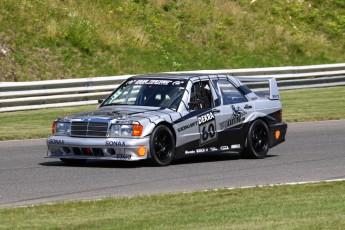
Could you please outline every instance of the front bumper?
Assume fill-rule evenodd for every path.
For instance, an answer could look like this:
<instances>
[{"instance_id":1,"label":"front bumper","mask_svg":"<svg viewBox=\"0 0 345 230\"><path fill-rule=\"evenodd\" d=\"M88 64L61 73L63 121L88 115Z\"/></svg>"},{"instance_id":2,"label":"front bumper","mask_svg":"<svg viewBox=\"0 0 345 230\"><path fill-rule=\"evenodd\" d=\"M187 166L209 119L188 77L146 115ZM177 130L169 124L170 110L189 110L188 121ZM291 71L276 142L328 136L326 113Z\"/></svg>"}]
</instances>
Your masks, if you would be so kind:
<instances>
[{"instance_id":1,"label":"front bumper","mask_svg":"<svg viewBox=\"0 0 345 230\"><path fill-rule=\"evenodd\" d=\"M47 154L49 158L76 159L93 159L116 160L136 161L137 160L147 159L149 152L149 137L139 138L84 138L65 136L52 136L47 139L48 150ZM146 149L146 153L140 157L138 154L138 149L143 145Z\"/></svg>"}]
</instances>

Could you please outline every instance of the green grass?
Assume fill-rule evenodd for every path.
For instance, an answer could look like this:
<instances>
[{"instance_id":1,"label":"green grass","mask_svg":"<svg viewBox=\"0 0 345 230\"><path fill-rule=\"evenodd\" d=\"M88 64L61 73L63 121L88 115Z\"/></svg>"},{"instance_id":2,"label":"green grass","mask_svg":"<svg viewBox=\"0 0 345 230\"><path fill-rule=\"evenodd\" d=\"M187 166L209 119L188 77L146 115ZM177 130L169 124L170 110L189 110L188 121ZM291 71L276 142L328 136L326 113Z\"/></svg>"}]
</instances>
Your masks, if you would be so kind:
<instances>
[{"instance_id":1,"label":"green grass","mask_svg":"<svg viewBox=\"0 0 345 230\"><path fill-rule=\"evenodd\" d=\"M338 95L345 95L345 87L333 87L331 88L305 89L281 91L283 110L283 118L285 122L316 121L324 120L345 119L345 98ZM95 109L97 105L93 105L89 106L84 106L60 108L16 112L0 113L0 140L24 139L48 137L50 135L52 123L56 118L74 114Z\"/></svg>"},{"instance_id":2,"label":"green grass","mask_svg":"<svg viewBox=\"0 0 345 230\"><path fill-rule=\"evenodd\" d=\"M61 108L48 109L25 111L2 113L0 113L0 140L27 139L39 138L48 137L51 133L52 125L54 120L60 117L68 116L73 114L96 109L97 107L95 104L90 106L67 107Z\"/></svg>"},{"instance_id":3,"label":"green grass","mask_svg":"<svg viewBox=\"0 0 345 230\"><path fill-rule=\"evenodd\" d=\"M285 121L290 122L312 121L345 119L345 97L342 95L345 95L345 87L332 87L328 88L303 89L295 90L279 91L282 97L283 113L283 117Z\"/></svg>"},{"instance_id":4,"label":"green grass","mask_svg":"<svg viewBox=\"0 0 345 230\"><path fill-rule=\"evenodd\" d=\"M39 229L43 228L56 229L343 229L345 221L345 182L324 183L292 186L267 187L199 192L146 196L130 198L110 198L97 201L75 202L64 202L48 205L40 205L22 208L6 208L0 209L0 229Z\"/></svg>"},{"instance_id":5,"label":"green grass","mask_svg":"<svg viewBox=\"0 0 345 230\"><path fill-rule=\"evenodd\" d=\"M318 0L276 0L268 1L232 0L185 0L181 1L171 0L106 0L102 1L90 0L61 1L56 0L0 0L0 81L24 81L131 74L150 73L178 70L221 69L318 64L343 62L345 58L345 4L343 0L322 1Z\"/></svg>"}]
</instances>

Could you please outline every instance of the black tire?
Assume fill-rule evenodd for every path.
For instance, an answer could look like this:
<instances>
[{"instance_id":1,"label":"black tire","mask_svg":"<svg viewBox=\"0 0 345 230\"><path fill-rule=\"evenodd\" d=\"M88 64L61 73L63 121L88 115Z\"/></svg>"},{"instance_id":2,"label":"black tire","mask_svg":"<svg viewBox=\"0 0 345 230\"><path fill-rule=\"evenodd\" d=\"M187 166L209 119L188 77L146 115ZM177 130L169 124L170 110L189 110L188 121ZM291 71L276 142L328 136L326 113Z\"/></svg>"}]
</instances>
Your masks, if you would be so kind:
<instances>
[{"instance_id":1,"label":"black tire","mask_svg":"<svg viewBox=\"0 0 345 230\"><path fill-rule=\"evenodd\" d=\"M64 158L60 158L60 160L64 163L68 165L79 165L83 164L88 160L84 159L74 159Z\"/></svg>"},{"instance_id":2,"label":"black tire","mask_svg":"<svg viewBox=\"0 0 345 230\"><path fill-rule=\"evenodd\" d=\"M159 125L161 126L158 126L154 129L150 138L150 149L152 161L153 164L157 166L165 166L170 165L174 157L175 153L175 141L172 133L170 129L163 125Z\"/></svg>"},{"instance_id":3,"label":"black tire","mask_svg":"<svg viewBox=\"0 0 345 230\"><path fill-rule=\"evenodd\" d=\"M252 123L252 124L249 129L247 135L247 141L245 149L241 155L248 158L260 159L265 158L269 149L269 131L267 126L265 122L261 120L257 120Z\"/></svg>"}]
</instances>

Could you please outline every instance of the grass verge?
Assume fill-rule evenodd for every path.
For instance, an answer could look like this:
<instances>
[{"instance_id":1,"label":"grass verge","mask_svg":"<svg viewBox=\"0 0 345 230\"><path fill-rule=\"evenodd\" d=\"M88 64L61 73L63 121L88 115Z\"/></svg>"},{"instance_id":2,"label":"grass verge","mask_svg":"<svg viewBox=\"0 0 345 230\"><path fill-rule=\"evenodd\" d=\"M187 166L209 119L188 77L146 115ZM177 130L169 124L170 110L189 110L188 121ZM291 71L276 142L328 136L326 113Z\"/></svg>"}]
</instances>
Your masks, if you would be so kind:
<instances>
[{"instance_id":1,"label":"grass verge","mask_svg":"<svg viewBox=\"0 0 345 230\"><path fill-rule=\"evenodd\" d=\"M12 112L4 113L0 113L0 140L28 139L48 137L51 132L52 125L53 121L57 118L95 109L98 106L94 105L90 105L86 106L68 107L60 108L46 109L26 111Z\"/></svg>"},{"instance_id":2,"label":"grass verge","mask_svg":"<svg viewBox=\"0 0 345 230\"><path fill-rule=\"evenodd\" d=\"M345 207L343 201L345 197L345 182L333 182L302 185L294 185L267 187L259 187L247 189L241 189L212 191L135 197L136 198L109 198L97 201L57 203L50 205L41 205L22 208L8 208L0 209L0 229L29 228L74 229L343 229L345 221Z\"/></svg>"},{"instance_id":3,"label":"grass verge","mask_svg":"<svg viewBox=\"0 0 345 230\"><path fill-rule=\"evenodd\" d=\"M280 0L262 1L238 0L186 0L182 1L170 0L157 0L87 1L83 0L65 1L58 0L39 1L0 0L0 81L26 81L71 78L93 76L109 76L116 75L199 69L225 69L279 66L294 66L343 62L345 58L345 2L341 0L324 1L318 0Z\"/></svg>"},{"instance_id":4,"label":"grass verge","mask_svg":"<svg viewBox=\"0 0 345 230\"><path fill-rule=\"evenodd\" d=\"M284 117L285 122L313 121L339 119L345 119L345 98L336 95L345 95L345 87L333 87L331 88L308 89L281 91ZM32 111L11 112L7 113L0 113L0 140L27 139L48 137L51 132L51 127L52 123L56 118L77 113L91 110L97 108L96 104L89 106L84 106L60 108L36 110Z\"/></svg>"},{"instance_id":5,"label":"grass verge","mask_svg":"<svg viewBox=\"0 0 345 230\"><path fill-rule=\"evenodd\" d=\"M305 89L282 91L280 93L282 97L283 113L284 120L287 122L316 121L327 120L336 120L345 118L345 97L340 96L345 94L345 87L331 87L329 88L323 88Z\"/></svg>"}]
</instances>

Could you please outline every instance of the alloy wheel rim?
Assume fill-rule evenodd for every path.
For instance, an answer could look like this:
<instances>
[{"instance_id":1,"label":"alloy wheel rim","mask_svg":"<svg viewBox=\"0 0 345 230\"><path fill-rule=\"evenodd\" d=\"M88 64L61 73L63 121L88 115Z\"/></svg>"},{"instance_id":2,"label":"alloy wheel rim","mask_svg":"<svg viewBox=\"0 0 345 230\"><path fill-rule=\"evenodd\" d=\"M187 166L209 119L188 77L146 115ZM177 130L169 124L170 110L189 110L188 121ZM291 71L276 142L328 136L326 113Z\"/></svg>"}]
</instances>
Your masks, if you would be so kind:
<instances>
[{"instance_id":1,"label":"alloy wheel rim","mask_svg":"<svg viewBox=\"0 0 345 230\"><path fill-rule=\"evenodd\" d=\"M253 143L253 147L256 152L261 153L266 151L268 147L268 133L264 127L263 125L259 125L254 129L253 133L253 137L252 141Z\"/></svg>"},{"instance_id":2,"label":"alloy wheel rim","mask_svg":"<svg viewBox=\"0 0 345 230\"><path fill-rule=\"evenodd\" d=\"M154 147L157 158L161 161L163 161L167 160L171 157L172 151L172 146L170 138L170 136L167 131L162 131L158 133L154 140Z\"/></svg>"}]
</instances>

